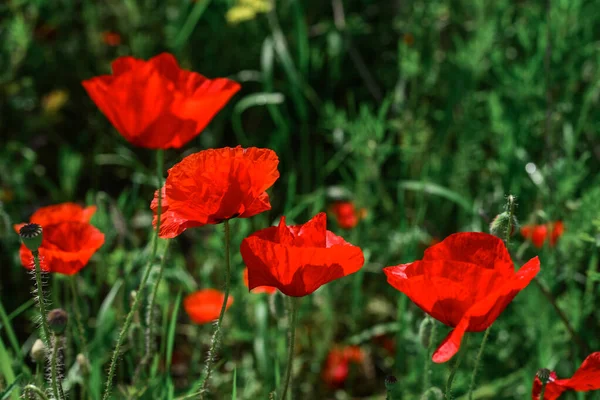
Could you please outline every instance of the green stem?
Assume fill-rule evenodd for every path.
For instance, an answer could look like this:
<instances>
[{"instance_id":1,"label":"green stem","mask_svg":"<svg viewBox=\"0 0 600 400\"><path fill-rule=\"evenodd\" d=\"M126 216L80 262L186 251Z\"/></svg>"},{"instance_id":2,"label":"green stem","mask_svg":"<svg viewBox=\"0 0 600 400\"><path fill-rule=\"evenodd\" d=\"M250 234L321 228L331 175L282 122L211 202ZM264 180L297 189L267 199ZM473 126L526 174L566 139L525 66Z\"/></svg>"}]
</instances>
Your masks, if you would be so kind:
<instances>
[{"instance_id":1,"label":"green stem","mask_svg":"<svg viewBox=\"0 0 600 400\"><path fill-rule=\"evenodd\" d=\"M150 299L147 306L146 315L146 326L145 339L146 353L139 365L134 376L133 382L136 382L139 374L149 362L152 356L154 349L153 343L154 317L154 311L156 298L161 279L163 275L166 256L169 248L170 240L167 240L160 263L158 275L154 282Z\"/></svg>"},{"instance_id":2,"label":"green stem","mask_svg":"<svg viewBox=\"0 0 600 400\"><path fill-rule=\"evenodd\" d=\"M224 297L219 316L211 341L211 346L210 346L206 365L199 398L203 399L207 389L215 358L222 336L221 329L222 323L227 306L230 289L230 277L231 273L230 256L230 231L229 220L224 220L225 232L225 282Z\"/></svg>"},{"instance_id":3,"label":"green stem","mask_svg":"<svg viewBox=\"0 0 600 400\"><path fill-rule=\"evenodd\" d=\"M542 383L542 386L540 394L538 398L540 400L544 400L545 393L546 387L548 380L544 380Z\"/></svg>"},{"instance_id":4,"label":"green stem","mask_svg":"<svg viewBox=\"0 0 600 400\"><path fill-rule=\"evenodd\" d=\"M78 293L77 287L75 283L75 275L69 279L70 283L72 296L73 300L73 309L75 316L76 323L78 330L81 347L82 352L85 357L89 359L88 347L86 338L85 337L85 331L81 315L78 304L81 300Z\"/></svg>"},{"instance_id":5,"label":"green stem","mask_svg":"<svg viewBox=\"0 0 600 400\"><path fill-rule=\"evenodd\" d=\"M25 393L32 392L37 395L37 397L43 400L48 400L48 398L44 392L43 390L32 384L28 384L23 388L23 392Z\"/></svg>"},{"instance_id":6,"label":"green stem","mask_svg":"<svg viewBox=\"0 0 600 400\"><path fill-rule=\"evenodd\" d=\"M513 225L514 211L515 203L515 199L513 195L508 195L507 201L508 201L507 210L509 214L507 230L506 231L506 235L505 242L507 249L509 244L511 235L512 235Z\"/></svg>"},{"instance_id":7,"label":"green stem","mask_svg":"<svg viewBox=\"0 0 600 400\"><path fill-rule=\"evenodd\" d=\"M158 190L157 221L153 246L152 251L147 264L141 281L133 301L131 309L127 316L124 324L119 334L115 348L113 352L107 380L103 397L103 400L108 400L110 397L117 362L120 352L121 347L126 337L134 317L139 307L140 303L141 292L147 283L157 251L161 221L162 201L162 179L164 159L164 151L160 149L156 152L157 168Z\"/></svg>"},{"instance_id":8,"label":"green stem","mask_svg":"<svg viewBox=\"0 0 600 400\"><path fill-rule=\"evenodd\" d=\"M290 380L292 375L295 341L295 335L297 320L297 306L298 300L295 298L290 298L290 311L289 334L289 339L288 358L284 381L284 385L279 398L281 400L285 400Z\"/></svg>"},{"instance_id":9,"label":"green stem","mask_svg":"<svg viewBox=\"0 0 600 400\"><path fill-rule=\"evenodd\" d=\"M455 362L454 362L447 380L445 391L445 399L450 400L453 398L451 392L453 381L459 366L460 366L463 356L466 351L468 340L468 336L466 336L462 345L463 349L457 354Z\"/></svg>"},{"instance_id":10,"label":"green stem","mask_svg":"<svg viewBox=\"0 0 600 400\"><path fill-rule=\"evenodd\" d=\"M431 370L431 362L432 354L434 349L434 345L437 326L436 320L428 316L430 320L432 325L429 337L429 341L427 349L425 364L424 371L424 375L423 390L426 394L429 389Z\"/></svg>"},{"instance_id":11,"label":"green stem","mask_svg":"<svg viewBox=\"0 0 600 400\"><path fill-rule=\"evenodd\" d=\"M474 368L472 373L471 380L468 393L468 400L472 400L473 396L473 392L475 387L476 377L481 359L483 354L484 350L489 334L491 330L491 324L486 330L478 352L475 362Z\"/></svg>"},{"instance_id":12,"label":"green stem","mask_svg":"<svg viewBox=\"0 0 600 400\"><path fill-rule=\"evenodd\" d=\"M47 348L51 347L50 346L50 335L47 318L47 314L45 306L45 301L42 282L41 273L41 269L38 250L32 252L35 268L35 275L38 298L38 303L40 311L41 321L44 337L43 339Z\"/></svg>"},{"instance_id":13,"label":"green stem","mask_svg":"<svg viewBox=\"0 0 600 400\"><path fill-rule=\"evenodd\" d=\"M57 373L58 368L57 363L58 365L58 355L60 348L58 341L61 339L58 336L54 335L53 338L52 354L51 359L51 383L53 392L55 399L62 399L63 397L59 395L58 380L58 371Z\"/></svg>"}]
</instances>

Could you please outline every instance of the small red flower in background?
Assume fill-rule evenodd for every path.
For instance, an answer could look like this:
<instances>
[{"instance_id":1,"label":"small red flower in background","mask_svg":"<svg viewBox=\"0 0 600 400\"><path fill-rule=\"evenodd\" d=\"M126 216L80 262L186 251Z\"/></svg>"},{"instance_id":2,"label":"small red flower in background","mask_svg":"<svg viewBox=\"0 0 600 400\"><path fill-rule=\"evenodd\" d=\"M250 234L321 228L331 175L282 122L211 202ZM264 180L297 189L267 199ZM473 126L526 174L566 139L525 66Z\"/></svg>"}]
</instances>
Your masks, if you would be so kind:
<instances>
[{"instance_id":1,"label":"small red flower in background","mask_svg":"<svg viewBox=\"0 0 600 400\"><path fill-rule=\"evenodd\" d=\"M551 372L544 394L544 399L540 399L542 383L538 377L535 377L532 390L532 400L553 400L559 398L563 392L570 390L584 392L595 390L600 390L600 352L595 352L588 356L584 361L580 367L570 379L557 379L556 372Z\"/></svg>"},{"instance_id":2,"label":"small red flower in background","mask_svg":"<svg viewBox=\"0 0 600 400\"><path fill-rule=\"evenodd\" d=\"M73 203L63 203L38 209L30 218L30 222L40 224L43 230L43 240L39 252L42 270L49 272L70 275L75 274L85 267L92 256L104 243L104 235L88 222L96 210L95 206L83 208ZM33 269L33 258L31 252L22 244L19 251L22 265L28 269ZM18 224L13 227L17 232L24 224Z\"/></svg>"},{"instance_id":3,"label":"small red flower in background","mask_svg":"<svg viewBox=\"0 0 600 400\"><path fill-rule=\"evenodd\" d=\"M259 293L274 294L277 290L278 289L274 287L264 286L260 286L250 290L254 293ZM243 275L243 279L245 286L249 287L248 282L248 270L247 266L244 270Z\"/></svg>"},{"instance_id":4,"label":"small red flower in background","mask_svg":"<svg viewBox=\"0 0 600 400\"><path fill-rule=\"evenodd\" d=\"M328 355L322 373L322 378L330 387L335 388L340 387L345 382L348 377L351 364L362 364L365 358L364 352L357 346L347 346L343 347L333 348Z\"/></svg>"},{"instance_id":5,"label":"small red flower in background","mask_svg":"<svg viewBox=\"0 0 600 400\"><path fill-rule=\"evenodd\" d=\"M351 229L355 227L361 219L365 218L366 211L365 209L357 210L356 209L353 202L347 201L336 201L331 205L331 210L336 219L339 226L344 229Z\"/></svg>"},{"instance_id":6,"label":"small red flower in background","mask_svg":"<svg viewBox=\"0 0 600 400\"><path fill-rule=\"evenodd\" d=\"M564 232L564 225L562 221L555 221L557 222L537 225L524 225L520 231L522 236L527 239L531 240L535 247L542 248L547 239L549 241L551 246L555 246L558 240Z\"/></svg>"},{"instance_id":7,"label":"small red flower in background","mask_svg":"<svg viewBox=\"0 0 600 400\"><path fill-rule=\"evenodd\" d=\"M279 161L277 155L272 150L255 148L244 149L239 146L235 148L226 148L206 150L188 156L170 169L162 193L160 238L173 238L189 228L202 226L208 224L217 224L232 218L248 218L271 209L267 191L279 177L277 166ZM154 215L153 225L157 224L158 190L151 204Z\"/></svg>"},{"instance_id":8,"label":"small red flower in background","mask_svg":"<svg viewBox=\"0 0 600 400\"><path fill-rule=\"evenodd\" d=\"M406 295L425 312L441 322L454 328L435 351L432 358L435 363L446 362L458 352L463 337L466 332L482 331L489 327L512 300L538 274L540 267L539 259L535 257L528 262L516 273L510 256L502 240L492 235L482 233L468 232L451 235L441 242L427 249L421 261L384 268L389 284Z\"/></svg>"},{"instance_id":9,"label":"small red flower in background","mask_svg":"<svg viewBox=\"0 0 600 400\"><path fill-rule=\"evenodd\" d=\"M351 274L359 270L364 265L364 257L361 249L350 244L326 229L326 213L320 213L303 225L297 226L286 226L284 216L277 227L271 227L255 232L243 240L241 246L241 252L243 260L248 268L250 289L261 286L268 286L275 287L288 296L301 297L310 294L323 285L331 281Z\"/></svg>"},{"instance_id":10,"label":"small red flower in background","mask_svg":"<svg viewBox=\"0 0 600 400\"><path fill-rule=\"evenodd\" d=\"M198 324L203 324L211 322L218 319L224 299L224 293L214 289L202 289L204 290L197 291L187 296L184 300L184 308L191 320ZM226 309L228 309L233 303L233 298L230 294L228 298Z\"/></svg>"},{"instance_id":11,"label":"small red flower in background","mask_svg":"<svg viewBox=\"0 0 600 400\"><path fill-rule=\"evenodd\" d=\"M117 33L109 31L106 31L102 32L102 42L110 46L117 46L121 44L121 36Z\"/></svg>"},{"instance_id":12,"label":"small red flower in background","mask_svg":"<svg viewBox=\"0 0 600 400\"><path fill-rule=\"evenodd\" d=\"M224 78L208 79L197 73L181 69L172 54L163 53L147 61L129 57L120 57L112 63L113 74L96 77L82 82L85 89L96 104L124 138L134 145L154 149L180 148L200 133L218 112L241 87L238 83Z\"/></svg>"}]
</instances>

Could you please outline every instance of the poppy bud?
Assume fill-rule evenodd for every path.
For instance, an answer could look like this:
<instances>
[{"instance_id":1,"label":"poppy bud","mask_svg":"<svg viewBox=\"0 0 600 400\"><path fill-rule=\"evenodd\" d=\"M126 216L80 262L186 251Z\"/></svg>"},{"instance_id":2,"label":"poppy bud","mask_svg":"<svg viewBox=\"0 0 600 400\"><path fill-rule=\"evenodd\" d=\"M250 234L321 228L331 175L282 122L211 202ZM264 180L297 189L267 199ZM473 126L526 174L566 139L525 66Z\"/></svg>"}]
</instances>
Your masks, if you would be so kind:
<instances>
[{"instance_id":1,"label":"poppy bud","mask_svg":"<svg viewBox=\"0 0 600 400\"><path fill-rule=\"evenodd\" d=\"M38 250L42 243L43 234L42 233L43 231L41 226L37 224L33 223L29 223L22 226L19 230L19 234L22 242L30 251L35 252Z\"/></svg>"},{"instance_id":2,"label":"poppy bud","mask_svg":"<svg viewBox=\"0 0 600 400\"><path fill-rule=\"evenodd\" d=\"M85 355L81 353L79 353L76 358L76 361L83 376L88 376L91 370L89 361Z\"/></svg>"},{"instance_id":3,"label":"poppy bud","mask_svg":"<svg viewBox=\"0 0 600 400\"><path fill-rule=\"evenodd\" d=\"M271 313L276 319L280 319L285 317L286 313L285 296L280 292L278 291L268 298L269 309Z\"/></svg>"},{"instance_id":4,"label":"poppy bud","mask_svg":"<svg viewBox=\"0 0 600 400\"><path fill-rule=\"evenodd\" d=\"M513 236L518 225L518 221L515 215L505 211L498 215L494 218L490 225L490 233L495 236L504 239L508 236L508 231L510 228L510 236Z\"/></svg>"},{"instance_id":5,"label":"poppy bud","mask_svg":"<svg viewBox=\"0 0 600 400\"><path fill-rule=\"evenodd\" d=\"M43 363L45 358L46 348L42 340L38 339L34 342L34 343L31 349L30 354L33 361L37 363Z\"/></svg>"},{"instance_id":6,"label":"poppy bud","mask_svg":"<svg viewBox=\"0 0 600 400\"><path fill-rule=\"evenodd\" d=\"M54 309L49 312L47 317L48 321L49 327L56 335L62 335L66 328L68 320L68 315L65 310L61 309Z\"/></svg>"},{"instance_id":7,"label":"poppy bud","mask_svg":"<svg viewBox=\"0 0 600 400\"><path fill-rule=\"evenodd\" d=\"M542 383L547 383L549 380L551 373L551 371L550 370L546 368L541 368L543 369L539 369L536 374Z\"/></svg>"},{"instance_id":8,"label":"poppy bud","mask_svg":"<svg viewBox=\"0 0 600 400\"><path fill-rule=\"evenodd\" d=\"M428 348L431 342L431 337L433 325L434 323L432 319L427 316L421 323L419 327L419 338L421 343L423 347Z\"/></svg>"}]
</instances>

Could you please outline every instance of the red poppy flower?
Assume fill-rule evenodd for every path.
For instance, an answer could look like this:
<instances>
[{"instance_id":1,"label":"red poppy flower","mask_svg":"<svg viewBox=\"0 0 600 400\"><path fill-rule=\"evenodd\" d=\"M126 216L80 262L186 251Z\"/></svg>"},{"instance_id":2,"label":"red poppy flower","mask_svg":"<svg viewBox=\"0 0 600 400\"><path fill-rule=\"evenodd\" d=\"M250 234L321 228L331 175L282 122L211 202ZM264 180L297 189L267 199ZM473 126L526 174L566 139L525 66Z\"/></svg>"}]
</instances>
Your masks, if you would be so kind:
<instances>
[{"instance_id":1,"label":"red poppy flower","mask_svg":"<svg viewBox=\"0 0 600 400\"><path fill-rule=\"evenodd\" d=\"M106 32L102 32L102 41L109 46L117 46L121 44L121 36L117 33L109 31L104 31Z\"/></svg>"},{"instance_id":2,"label":"red poppy flower","mask_svg":"<svg viewBox=\"0 0 600 400\"><path fill-rule=\"evenodd\" d=\"M187 296L184 300L184 307L186 312L193 321L198 324L203 324L211 322L218 319L224 299L224 293L214 289L204 289ZM233 303L233 297L230 295L227 302L226 309L228 309Z\"/></svg>"},{"instance_id":3,"label":"red poppy flower","mask_svg":"<svg viewBox=\"0 0 600 400\"><path fill-rule=\"evenodd\" d=\"M81 82L92 99L123 137L134 145L155 149L179 148L199 134L219 111L240 88L239 84L223 77L211 80L197 73L181 69L172 54L163 53L147 61L129 57L120 57L112 63L113 74L97 77Z\"/></svg>"},{"instance_id":4,"label":"red poppy flower","mask_svg":"<svg viewBox=\"0 0 600 400\"><path fill-rule=\"evenodd\" d=\"M274 294L277 290L278 289L274 287L264 286L260 286L255 288L251 291L254 293L259 293ZM245 268L243 274L243 279L244 283L248 288L248 268Z\"/></svg>"},{"instance_id":5,"label":"red poppy flower","mask_svg":"<svg viewBox=\"0 0 600 400\"><path fill-rule=\"evenodd\" d=\"M271 209L268 195L265 191L280 177L277 167L279 161L277 156L272 150L253 148L244 149L239 146L235 148L226 148L206 150L188 156L169 170L165 185L162 190L162 201L160 238L172 238L179 235L188 228L202 226L208 224L216 224L235 217L247 218ZM158 201L158 191L150 205L155 215L153 223L156 227L156 216Z\"/></svg>"},{"instance_id":6,"label":"red poppy flower","mask_svg":"<svg viewBox=\"0 0 600 400\"><path fill-rule=\"evenodd\" d=\"M522 236L527 239L531 240L535 247L542 248L546 240L549 240L551 246L555 246L558 240L564 232L564 225L562 221L555 221L557 222L537 225L524 225L520 231Z\"/></svg>"},{"instance_id":7,"label":"red poppy flower","mask_svg":"<svg viewBox=\"0 0 600 400\"><path fill-rule=\"evenodd\" d=\"M584 361L580 367L570 379L557 379L556 372L551 372L544 394L544 399L540 399L542 384L539 378L535 377L532 390L532 400L551 400L558 399L563 392L570 390L584 392L595 390L600 390L600 352L595 352L588 356Z\"/></svg>"},{"instance_id":8,"label":"red poppy flower","mask_svg":"<svg viewBox=\"0 0 600 400\"><path fill-rule=\"evenodd\" d=\"M492 235L482 233L469 232L453 234L438 244L427 249L422 260L406 264L384 268L389 284L406 295L425 312L443 323L454 328L433 354L433 361L439 363L447 361L458 352L462 338L466 332L482 331L489 327L518 293L527 286L539 271L540 265L537 256L528 262L516 273L510 256L502 240Z\"/></svg>"},{"instance_id":9,"label":"red poppy flower","mask_svg":"<svg viewBox=\"0 0 600 400\"><path fill-rule=\"evenodd\" d=\"M361 364L364 360L364 352L357 346L345 346L347 347L336 348L332 349L328 354L322 374L323 380L332 388L340 387L346 380L349 374L350 364Z\"/></svg>"},{"instance_id":10,"label":"red poppy flower","mask_svg":"<svg viewBox=\"0 0 600 400\"><path fill-rule=\"evenodd\" d=\"M275 287L288 296L299 297L305 296L313 292L321 286L331 281L351 274L359 270L364 265L364 257L361 249L350 244L326 229L326 213L320 213L302 226L286 226L285 217L281 217L279 225L258 231L243 240L241 246L241 252L243 260L248 268L250 289L260 286L270 286Z\"/></svg>"},{"instance_id":11,"label":"red poppy flower","mask_svg":"<svg viewBox=\"0 0 600 400\"><path fill-rule=\"evenodd\" d=\"M359 220L363 218L366 213L366 209L356 210L353 202L345 201L337 201L332 204L331 210L334 215L339 226L344 229L352 229L358 224Z\"/></svg>"},{"instance_id":12,"label":"red poppy flower","mask_svg":"<svg viewBox=\"0 0 600 400\"><path fill-rule=\"evenodd\" d=\"M72 202L39 208L30 218L30 222L40 224L43 229L43 240L39 252L42 270L49 272L73 275L86 266L90 258L104 244L104 235L88 222L96 210L95 206L83 208ZM20 257L23 266L29 269L33 269L33 258L31 252L22 244L20 250ZM19 224L14 226L17 233L24 224Z\"/></svg>"}]
</instances>

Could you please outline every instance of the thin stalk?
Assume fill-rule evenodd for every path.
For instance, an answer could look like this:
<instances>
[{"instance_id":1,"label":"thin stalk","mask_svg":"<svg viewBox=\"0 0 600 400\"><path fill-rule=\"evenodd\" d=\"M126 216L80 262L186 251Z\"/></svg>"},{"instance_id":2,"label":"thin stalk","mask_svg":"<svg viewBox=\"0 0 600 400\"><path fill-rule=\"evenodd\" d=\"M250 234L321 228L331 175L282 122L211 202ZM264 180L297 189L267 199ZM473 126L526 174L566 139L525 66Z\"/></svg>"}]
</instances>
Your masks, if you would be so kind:
<instances>
[{"instance_id":1,"label":"thin stalk","mask_svg":"<svg viewBox=\"0 0 600 400\"><path fill-rule=\"evenodd\" d=\"M460 366L463 356L466 351L468 340L468 336L465 337L463 344L462 343L463 348L456 357L457 357L450 371L446 385L445 391L444 395L446 400L450 400L453 398L451 392L453 381L459 366Z\"/></svg>"},{"instance_id":2,"label":"thin stalk","mask_svg":"<svg viewBox=\"0 0 600 400\"><path fill-rule=\"evenodd\" d=\"M491 330L491 324L486 330L478 352L475 362L474 368L472 373L471 380L468 393L468 400L472 400L473 396L474 389L475 387L476 377L481 360L488 337Z\"/></svg>"},{"instance_id":3,"label":"thin stalk","mask_svg":"<svg viewBox=\"0 0 600 400\"><path fill-rule=\"evenodd\" d=\"M289 333L289 337L288 358L283 387L279 399L281 400L285 400L288 388L291 378L293 367L293 363L295 343L295 335L297 320L297 306L298 300L295 298L290 298L290 312Z\"/></svg>"},{"instance_id":4,"label":"thin stalk","mask_svg":"<svg viewBox=\"0 0 600 400\"><path fill-rule=\"evenodd\" d=\"M60 339L58 336L54 335L53 338L53 342L51 360L51 382L53 394L56 399L61 399L64 397L59 395L58 372L58 355L60 347L58 343Z\"/></svg>"},{"instance_id":5,"label":"thin stalk","mask_svg":"<svg viewBox=\"0 0 600 400\"><path fill-rule=\"evenodd\" d=\"M545 393L546 387L548 380L544 380L542 383L542 386L540 394L538 398L540 400L544 400Z\"/></svg>"},{"instance_id":6,"label":"thin stalk","mask_svg":"<svg viewBox=\"0 0 600 400\"><path fill-rule=\"evenodd\" d=\"M75 275L69 279L73 301L73 309L75 316L76 323L78 330L81 347L82 352L85 357L89 359L88 347L86 338L85 337L85 331L82 319L78 304L79 300L79 296L77 288L75 282Z\"/></svg>"},{"instance_id":7,"label":"thin stalk","mask_svg":"<svg viewBox=\"0 0 600 400\"><path fill-rule=\"evenodd\" d=\"M429 337L429 341L427 349L424 370L424 377L423 386L424 396L428 392L429 388L431 372L431 361L432 353L434 349L434 345L437 327L436 321L430 317L426 318L430 318L432 325Z\"/></svg>"},{"instance_id":8,"label":"thin stalk","mask_svg":"<svg viewBox=\"0 0 600 400\"><path fill-rule=\"evenodd\" d=\"M23 392L26 393L33 393L40 399L44 400L48 400L48 398L44 392L43 390L32 384L28 384L23 388Z\"/></svg>"},{"instance_id":9,"label":"thin stalk","mask_svg":"<svg viewBox=\"0 0 600 400\"><path fill-rule=\"evenodd\" d=\"M131 309L127 316L124 324L119 334L116 346L113 352L107 380L103 397L103 400L108 400L110 397L117 361L120 353L121 347L126 337L134 317L139 307L140 294L146 284L152 268L153 262L157 252L160 228L161 221L162 201L162 179L164 159L164 151L160 149L156 152L157 168L158 192L157 221L156 232L151 254L147 264L141 281L133 301Z\"/></svg>"},{"instance_id":10,"label":"thin stalk","mask_svg":"<svg viewBox=\"0 0 600 400\"><path fill-rule=\"evenodd\" d=\"M205 376L202 382L199 399L203 399L207 389L217 351L221 340L222 332L221 333L222 322L227 306L230 289L230 277L231 273L230 256L230 231L229 220L224 220L225 234L225 282L224 297L219 316L212 338L207 360L207 362L204 373Z\"/></svg>"},{"instance_id":11,"label":"thin stalk","mask_svg":"<svg viewBox=\"0 0 600 400\"><path fill-rule=\"evenodd\" d=\"M167 240L160 263L158 275L154 283L150 299L147 306L146 315L146 323L145 342L146 352L135 373L134 376L133 382L136 382L139 374L148 363L152 357L154 349L153 343L154 329L154 311L156 298L161 279L163 275L166 256L169 248L170 240Z\"/></svg>"},{"instance_id":12,"label":"thin stalk","mask_svg":"<svg viewBox=\"0 0 600 400\"><path fill-rule=\"evenodd\" d=\"M488 338L492 327L491 324L485 331L475 362L472 374L469 388L468 393L468 399L472 400L475 387L476 379L479 367ZM508 248L513 229L513 222L515 207L515 197L512 195L508 195L507 200L507 205L508 219L507 228L505 234L505 244L508 250Z\"/></svg>"},{"instance_id":13,"label":"thin stalk","mask_svg":"<svg viewBox=\"0 0 600 400\"><path fill-rule=\"evenodd\" d=\"M47 348L51 347L50 346L50 333L47 318L47 314L45 306L45 301L42 282L41 273L41 269L38 250L32 252L35 267L35 271L36 287L38 296L38 303L40 311L41 322L44 335L43 339Z\"/></svg>"}]
</instances>

